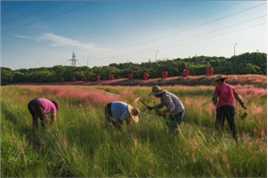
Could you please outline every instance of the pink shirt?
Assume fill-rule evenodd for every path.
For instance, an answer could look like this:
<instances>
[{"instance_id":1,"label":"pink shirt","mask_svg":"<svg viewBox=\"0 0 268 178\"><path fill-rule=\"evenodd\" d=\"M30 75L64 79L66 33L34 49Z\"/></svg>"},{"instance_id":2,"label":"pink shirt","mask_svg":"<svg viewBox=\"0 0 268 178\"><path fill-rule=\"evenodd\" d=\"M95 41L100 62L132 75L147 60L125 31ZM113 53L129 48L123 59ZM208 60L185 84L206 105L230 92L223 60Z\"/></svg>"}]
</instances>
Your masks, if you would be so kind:
<instances>
[{"instance_id":1,"label":"pink shirt","mask_svg":"<svg viewBox=\"0 0 268 178\"><path fill-rule=\"evenodd\" d=\"M215 89L215 94L218 98L219 99L216 106L218 108L222 106L234 106L235 104L235 100L234 95L235 91L232 86L228 85L230 84L222 83L224 84L217 85Z\"/></svg>"},{"instance_id":2,"label":"pink shirt","mask_svg":"<svg viewBox=\"0 0 268 178\"><path fill-rule=\"evenodd\" d=\"M55 113L57 110L55 104L51 101L45 98L38 98L37 100L40 104L43 110L43 111L45 114L50 113Z\"/></svg>"}]
</instances>

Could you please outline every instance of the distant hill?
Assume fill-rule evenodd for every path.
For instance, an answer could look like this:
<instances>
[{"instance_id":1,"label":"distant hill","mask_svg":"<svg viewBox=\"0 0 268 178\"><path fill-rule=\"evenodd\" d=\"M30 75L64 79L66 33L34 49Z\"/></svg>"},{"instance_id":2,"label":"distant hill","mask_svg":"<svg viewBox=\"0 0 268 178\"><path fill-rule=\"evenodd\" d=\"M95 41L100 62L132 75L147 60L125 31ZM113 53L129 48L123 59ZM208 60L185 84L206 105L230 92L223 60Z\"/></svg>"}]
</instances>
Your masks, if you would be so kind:
<instances>
[{"instance_id":1,"label":"distant hill","mask_svg":"<svg viewBox=\"0 0 268 178\"><path fill-rule=\"evenodd\" d=\"M89 68L91 67L83 66L79 67L65 66L43 67L39 68L21 69L14 70L5 67L1 67L1 80L2 84L19 83L25 83L59 82L82 81L96 81L97 76L102 80L106 80L110 78L116 79L127 78L130 73L132 73L134 79L142 79L145 72L149 74L150 78L157 78L161 77L163 71L168 71L169 77L177 76L181 76L184 68L186 67L190 70L190 74L194 76L197 75L202 75L206 74L206 70L209 65L213 67L216 74L257 74L266 75L267 59L267 53L245 53L240 55L229 58L221 57L197 56L190 58L178 58L169 60L150 62L145 62L140 64L130 63L111 64L107 66L95 67Z\"/></svg>"}]
</instances>

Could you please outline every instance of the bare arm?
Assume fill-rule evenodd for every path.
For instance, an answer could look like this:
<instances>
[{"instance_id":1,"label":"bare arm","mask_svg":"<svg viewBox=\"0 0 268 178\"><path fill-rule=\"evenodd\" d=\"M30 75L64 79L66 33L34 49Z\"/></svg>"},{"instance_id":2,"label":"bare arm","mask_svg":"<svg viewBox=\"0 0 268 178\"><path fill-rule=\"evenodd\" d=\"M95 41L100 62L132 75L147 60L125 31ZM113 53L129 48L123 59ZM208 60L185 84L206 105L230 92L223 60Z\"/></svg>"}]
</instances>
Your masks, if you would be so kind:
<instances>
[{"instance_id":1,"label":"bare arm","mask_svg":"<svg viewBox=\"0 0 268 178\"><path fill-rule=\"evenodd\" d=\"M218 101L218 94L219 96L218 91L218 87L216 87L213 94L212 99L213 104L216 105Z\"/></svg>"},{"instance_id":2,"label":"bare arm","mask_svg":"<svg viewBox=\"0 0 268 178\"><path fill-rule=\"evenodd\" d=\"M55 122L56 118L56 112L52 112L54 113L51 113L51 117L50 124L53 124Z\"/></svg>"},{"instance_id":3,"label":"bare arm","mask_svg":"<svg viewBox=\"0 0 268 178\"><path fill-rule=\"evenodd\" d=\"M241 106L242 107L245 109L247 109L247 107L245 106L243 101L240 95L234 90L233 90L235 98L239 103Z\"/></svg>"},{"instance_id":4,"label":"bare arm","mask_svg":"<svg viewBox=\"0 0 268 178\"><path fill-rule=\"evenodd\" d=\"M158 109L162 108L164 106L161 102L160 104L153 106L146 105L146 106L149 110Z\"/></svg>"},{"instance_id":5,"label":"bare arm","mask_svg":"<svg viewBox=\"0 0 268 178\"><path fill-rule=\"evenodd\" d=\"M212 97L212 101L215 106L217 104L218 98L215 92Z\"/></svg>"},{"instance_id":6,"label":"bare arm","mask_svg":"<svg viewBox=\"0 0 268 178\"><path fill-rule=\"evenodd\" d=\"M127 124L127 125L131 125L132 124L132 120L129 118L126 120Z\"/></svg>"},{"instance_id":7,"label":"bare arm","mask_svg":"<svg viewBox=\"0 0 268 178\"><path fill-rule=\"evenodd\" d=\"M160 104L153 106L152 105L152 109L159 109L163 107L164 106L161 102Z\"/></svg>"}]
</instances>

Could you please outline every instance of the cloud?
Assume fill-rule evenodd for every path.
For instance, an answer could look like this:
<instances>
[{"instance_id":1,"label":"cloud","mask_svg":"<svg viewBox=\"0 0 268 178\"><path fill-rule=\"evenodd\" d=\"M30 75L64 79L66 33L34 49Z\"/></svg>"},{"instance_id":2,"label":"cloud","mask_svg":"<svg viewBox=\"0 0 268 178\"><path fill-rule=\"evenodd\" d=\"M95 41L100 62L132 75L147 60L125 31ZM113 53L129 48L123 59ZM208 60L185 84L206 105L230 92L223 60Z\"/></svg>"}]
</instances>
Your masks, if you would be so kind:
<instances>
[{"instance_id":1,"label":"cloud","mask_svg":"<svg viewBox=\"0 0 268 178\"><path fill-rule=\"evenodd\" d=\"M84 49L91 49L95 48L94 44L92 43L84 43L77 40L72 39L67 37L62 37L64 36L57 35L53 33L45 33L40 36L39 40L44 41L45 41L49 42L52 46L57 47L76 47Z\"/></svg>"},{"instance_id":2,"label":"cloud","mask_svg":"<svg viewBox=\"0 0 268 178\"><path fill-rule=\"evenodd\" d=\"M102 47L98 44L91 42L83 42L76 39L71 38L56 34L55 33L47 32L48 33L43 33L38 36L33 37L22 35L16 35L17 38L32 40L39 43L45 43L49 46L57 48L72 48L81 56L86 56L89 58L94 59L94 63L104 64L108 64L112 62L124 62L130 59L141 59L145 56L149 59L151 55L155 53L155 48L151 47L151 44L132 46L127 46L127 45L116 48L110 47L112 48Z\"/></svg>"}]
</instances>

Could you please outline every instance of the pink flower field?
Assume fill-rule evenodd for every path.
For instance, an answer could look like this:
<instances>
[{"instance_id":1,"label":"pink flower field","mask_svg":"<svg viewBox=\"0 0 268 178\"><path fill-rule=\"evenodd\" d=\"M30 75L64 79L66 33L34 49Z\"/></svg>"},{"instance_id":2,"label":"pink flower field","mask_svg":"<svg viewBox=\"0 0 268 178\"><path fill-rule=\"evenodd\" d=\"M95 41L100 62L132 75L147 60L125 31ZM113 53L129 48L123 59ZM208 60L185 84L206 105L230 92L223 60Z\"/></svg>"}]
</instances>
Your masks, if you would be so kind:
<instances>
[{"instance_id":1,"label":"pink flower field","mask_svg":"<svg viewBox=\"0 0 268 178\"><path fill-rule=\"evenodd\" d=\"M95 104L105 104L113 101L120 100L120 96L101 90L95 89L91 87L68 86L48 86L50 85L44 86L25 85L23 86L19 86L23 88L31 89L32 91L39 92L44 95L47 94L52 94L57 96L60 97L68 99L77 99L81 101L90 103Z\"/></svg>"}]
</instances>

